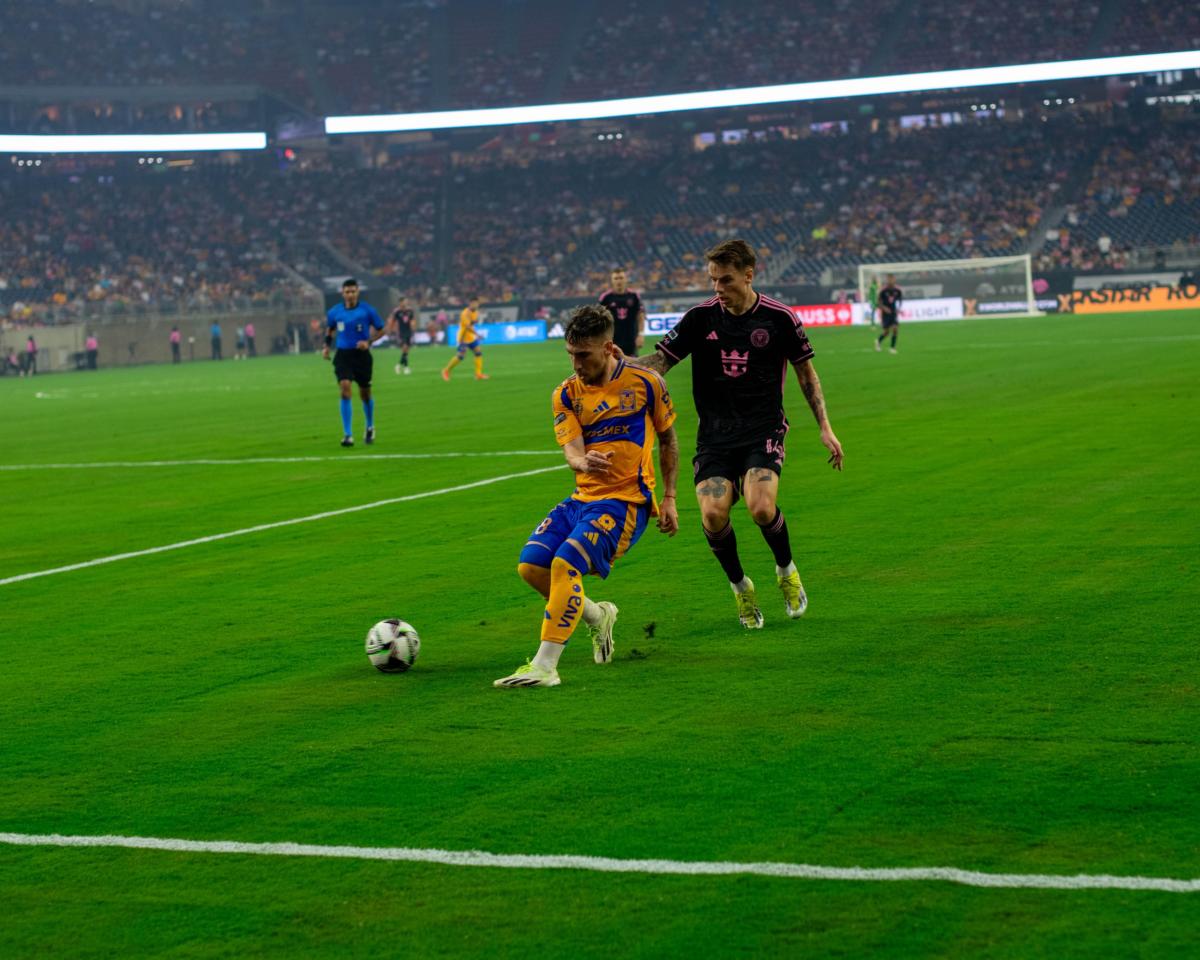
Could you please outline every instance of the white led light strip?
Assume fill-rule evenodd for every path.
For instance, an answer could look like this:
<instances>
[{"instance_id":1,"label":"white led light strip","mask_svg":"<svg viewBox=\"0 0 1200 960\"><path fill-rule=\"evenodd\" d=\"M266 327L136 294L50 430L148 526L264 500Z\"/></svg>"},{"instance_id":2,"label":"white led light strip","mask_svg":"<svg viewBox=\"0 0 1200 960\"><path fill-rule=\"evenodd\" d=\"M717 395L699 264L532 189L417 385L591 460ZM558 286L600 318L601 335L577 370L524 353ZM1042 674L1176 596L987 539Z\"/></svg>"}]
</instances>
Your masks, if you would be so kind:
<instances>
[{"instance_id":1,"label":"white led light strip","mask_svg":"<svg viewBox=\"0 0 1200 960\"><path fill-rule=\"evenodd\" d=\"M416 113L326 117L327 134L369 133L432 130L609 118L694 110L903 93L1009 84L1200 69L1200 50L942 71L629 98L611 100L500 108Z\"/></svg>"},{"instance_id":2,"label":"white led light strip","mask_svg":"<svg viewBox=\"0 0 1200 960\"><path fill-rule=\"evenodd\" d=\"M262 131L243 133L130 135L0 135L0 152L46 154L69 153L134 153L157 154L172 152L191 152L265 149L268 137Z\"/></svg>"}]
</instances>

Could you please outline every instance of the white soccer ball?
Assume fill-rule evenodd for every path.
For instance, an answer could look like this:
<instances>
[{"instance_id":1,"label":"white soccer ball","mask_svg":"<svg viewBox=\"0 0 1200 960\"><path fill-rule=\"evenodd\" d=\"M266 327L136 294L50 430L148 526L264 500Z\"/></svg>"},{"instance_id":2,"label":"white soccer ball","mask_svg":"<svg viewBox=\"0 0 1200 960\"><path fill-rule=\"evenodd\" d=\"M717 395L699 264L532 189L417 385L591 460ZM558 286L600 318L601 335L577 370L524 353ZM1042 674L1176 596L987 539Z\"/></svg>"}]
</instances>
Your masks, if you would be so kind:
<instances>
[{"instance_id":1,"label":"white soccer ball","mask_svg":"<svg viewBox=\"0 0 1200 960\"><path fill-rule=\"evenodd\" d=\"M414 663L419 653L420 639L416 630L407 622L397 619L387 619L375 624L368 632L365 642L365 650L369 660L380 672L391 673L405 673Z\"/></svg>"}]
</instances>

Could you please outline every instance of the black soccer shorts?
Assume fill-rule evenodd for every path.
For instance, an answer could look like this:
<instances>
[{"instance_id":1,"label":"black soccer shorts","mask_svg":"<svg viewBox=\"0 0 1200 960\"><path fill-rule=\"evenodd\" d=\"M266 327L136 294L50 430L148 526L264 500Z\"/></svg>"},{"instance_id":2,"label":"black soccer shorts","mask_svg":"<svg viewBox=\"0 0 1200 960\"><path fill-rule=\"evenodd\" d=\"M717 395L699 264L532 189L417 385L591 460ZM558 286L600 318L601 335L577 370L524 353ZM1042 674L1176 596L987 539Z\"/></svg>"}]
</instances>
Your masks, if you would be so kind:
<instances>
[{"instance_id":1,"label":"black soccer shorts","mask_svg":"<svg viewBox=\"0 0 1200 960\"><path fill-rule=\"evenodd\" d=\"M335 378L339 381L348 380L356 382L360 387L369 388L371 384L373 367L373 358L370 350L348 349L338 349L334 356L334 368Z\"/></svg>"},{"instance_id":2,"label":"black soccer shorts","mask_svg":"<svg viewBox=\"0 0 1200 960\"><path fill-rule=\"evenodd\" d=\"M734 488L734 503L742 492L742 482L746 473L753 469L768 469L780 476L785 456L784 440L787 430L786 426L781 428L746 444L728 448L716 448L709 446L698 445L697 452L693 459L694 481L696 485L714 477L721 477L730 481Z\"/></svg>"}]
</instances>

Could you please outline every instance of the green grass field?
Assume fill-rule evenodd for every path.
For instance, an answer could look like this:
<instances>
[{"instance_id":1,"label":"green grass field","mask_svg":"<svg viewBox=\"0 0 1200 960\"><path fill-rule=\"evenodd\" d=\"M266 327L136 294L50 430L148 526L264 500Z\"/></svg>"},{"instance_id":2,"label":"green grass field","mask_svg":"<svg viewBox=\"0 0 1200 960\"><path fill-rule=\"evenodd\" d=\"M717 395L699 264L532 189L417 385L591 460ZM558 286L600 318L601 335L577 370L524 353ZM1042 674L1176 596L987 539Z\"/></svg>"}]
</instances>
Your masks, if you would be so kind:
<instances>
[{"instance_id":1,"label":"green grass field","mask_svg":"<svg viewBox=\"0 0 1200 960\"><path fill-rule=\"evenodd\" d=\"M951 867L996 873L1200 878L1199 433L1200 317L1193 313L908 325L897 357L872 352L866 330L811 330L834 427L846 449L846 472L832 472L794 380L787 391L793 427L780 499L812 606L803 621L784 619L769 552L743 511L736 521L743 560L765 600L766 628L744 632L689 497L680 499L682 534L669 540L652 529L591 595L620 604L616 662L596 667L584 635L565 651L556 690L499 691L490 684L535 652L541 604L514 571L527 532L571 489L567 468L0 586L0 832L126 836L869 867ZM0 957L717 957L1193 957L1200 941L1200 892L975 888L939 881L863 882L741 876L681 876L0 844ZM438 379L448 351L416 350L414 376L394 377L391 352L377 358L378 445L341 451L335 385L327 364L309 356L0 380L1 579L377 501L437 491L560 464L550 429L549 391L571 371L560 343L489 350L490 383ZM388 615L406 617L422 632L422 657L409 675L379 675L362 655L365 630ZM695 424L685 367L670 374L685 456L692 455ZM291 458L302 462L12 469L21 465Z\"/></svg>"}]
</instances>

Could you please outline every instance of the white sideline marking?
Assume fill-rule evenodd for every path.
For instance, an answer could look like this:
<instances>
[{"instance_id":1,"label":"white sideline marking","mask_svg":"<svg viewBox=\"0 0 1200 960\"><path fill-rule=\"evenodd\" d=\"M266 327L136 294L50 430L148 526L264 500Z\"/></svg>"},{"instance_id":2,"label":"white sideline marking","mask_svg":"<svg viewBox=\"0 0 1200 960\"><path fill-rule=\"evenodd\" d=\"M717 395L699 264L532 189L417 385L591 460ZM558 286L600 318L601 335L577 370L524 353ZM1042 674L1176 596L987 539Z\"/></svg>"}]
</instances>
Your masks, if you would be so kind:
<instances>
[{"instance_id":1,"label":"white sideline marking","mask_svg":"<svg viewBox=\"0 0 1200 960\"><path fill-rule=\"evenodd\" d=\"M328 518L394 504L463 491L513 479L526 477L561 469L566 466L565 462L554 466L494 477L461 485L392 498L297 518L274 522L170 544L96 559L50 569L22 574L0 579L0 586L61 573L68 572L138 557L170 551L244 535Z\"/></svg>"},{"instance_id":2,"label":"white sideline marking","mask_svg":"<svg viewBox=\"0 0 1200 960\"><path fill-rule=\"evenodd\" d=\"M942 881L978 887L1053 889L1114 889L1187 893L1200 891L1200 879L1186 880L1136 876L1089 875L997 874L943 867L889 868L836 867L774 862L756 863L620 859L588 856L497 854L480 851L455 851L436 849L339 846L287 843L254 843L105 835L101 836L37 835L0 832L0 843L28 846L133 848L179 852L334 858L430 863L449 866L524 869L567 869L619 873L715 876L749 874L782 878L871 882L920 881Z\"/></svg>"},{"instance_id":3,"label":"white sideline marking","mask_svg":"<svg viewBox=\"0 0 1200 960\"><path fill-rule=\"evenodd\" d=\"M91 462L69 463L40 463L0 465L0 471L22 471L48 469L60 470L73 469L169 467L302 463L334 461L343 462L442 459L485 457L560 456L559 450L516 450L511 451L425 453L401 453L330 456L264 457L258 458Z\"/></svg>"}]
</instances>

